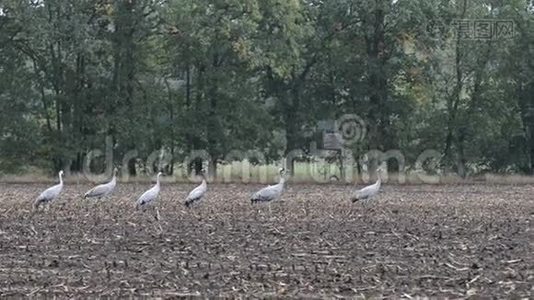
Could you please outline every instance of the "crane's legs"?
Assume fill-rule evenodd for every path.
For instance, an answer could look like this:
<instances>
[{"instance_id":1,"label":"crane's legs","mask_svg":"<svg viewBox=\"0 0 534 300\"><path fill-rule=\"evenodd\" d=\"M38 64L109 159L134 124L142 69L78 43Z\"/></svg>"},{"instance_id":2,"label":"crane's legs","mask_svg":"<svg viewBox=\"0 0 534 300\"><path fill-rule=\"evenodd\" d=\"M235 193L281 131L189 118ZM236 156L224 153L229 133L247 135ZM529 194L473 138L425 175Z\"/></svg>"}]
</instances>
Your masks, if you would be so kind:
<instances>
[{"instance_id":1,"label":"crane's legs","mask_svg":"<svg viewBox=\"0 0 534 300\"><path fill-rule=\"evenodd\" d=\"M362 207L367 211L365 212L369 212L371 210L371 206L369 198L362 201Z\"/></svg>"},{"instance_id":2,"label":"crane's legs","mask_svg":"<svg viewBox=\"0 0 534 300\"><path fill-rule=\"evenodd\" d=\"M159 211L159 210L156 206L155 209L155 218L157 222L158 227L161 234L163 231L163 230L161 226L160 219L161 221L161 217Z\"/></svg>"},{"instance_id":3,"label":"crane's legs","mask_svg":"<svg viewBox=\"0 0 534 300\"><path fill-rule=\"evenodd\" d=\"M161 218L160 215L158 208L155 208L155 214L156 212L155 217L155 219L158 221L160 221Z\"/></svg>"}]
</instances>

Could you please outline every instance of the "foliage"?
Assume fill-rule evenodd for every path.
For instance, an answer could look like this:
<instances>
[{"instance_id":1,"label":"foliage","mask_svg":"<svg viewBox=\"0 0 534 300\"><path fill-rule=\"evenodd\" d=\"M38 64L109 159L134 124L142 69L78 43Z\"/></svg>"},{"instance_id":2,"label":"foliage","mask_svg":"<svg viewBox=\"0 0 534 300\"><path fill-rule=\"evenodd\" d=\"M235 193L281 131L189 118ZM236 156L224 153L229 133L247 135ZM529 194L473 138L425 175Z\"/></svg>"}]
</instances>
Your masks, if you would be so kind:
<instances>
[{"instance_id":1,"label":"foliage","mask_svg":"<svg viewBox=\"0 0 534 300\"><path fill-rule=\"evenodd\" d=\"M462 175L484 171L533 173L534 169L534 33L534 14L531 2L517 0L499 4L490 0L428 2L420 0L399 1L231 0L105 0L31 1L4 0L0 5L0 168L3 172L15 172L32 165L52 170L63 168L78 172L83 166L83 159L93 149L104 150L109 142L117 165L133 149L144 162L156 149L171 152L169 172L193 150L204 149L210 154L210 172L216 172L216 164L232 160L226 156L233 151L259 151L269 163L297 149L308 150L313 139L305 130L317 130L318 121L338 118L349 113L357 114L365 120L368 136L352 149L357 157L372 149L384 150L399 149L412 164L423 150L434 149L441 153L441 165ZM458 34L457 20L512 20L515 34L512 38L464 39ZM127 164L132 175L138 170L139 164L133 159ZM187 167L201 169L199 162Z\"/></svg>"}]
</instances>

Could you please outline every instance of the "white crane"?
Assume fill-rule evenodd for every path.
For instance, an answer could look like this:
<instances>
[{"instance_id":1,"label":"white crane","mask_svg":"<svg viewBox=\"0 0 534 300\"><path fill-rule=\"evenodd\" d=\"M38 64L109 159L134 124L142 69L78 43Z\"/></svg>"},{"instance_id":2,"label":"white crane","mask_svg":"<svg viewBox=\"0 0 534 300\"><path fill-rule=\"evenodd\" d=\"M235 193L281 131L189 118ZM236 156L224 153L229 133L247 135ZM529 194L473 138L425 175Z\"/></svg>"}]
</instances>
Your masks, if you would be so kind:
<instances>
[{"instance_id":1,"label":"white crane","mask_svg":"<svg viewBox=\"0 0 534 300\"><path fill-rule=\"evenodd\" d=\"M36 209L38 208L40 204L46 203L50 203L51 202L57 198L61 192L63 187L63 178L62 178L64 173L62 169L58 174L59 178L59 184L53 186L47 189L40 194L37 198L34 203L34 208Z\"/></svg>"},{"instance_id":2,"label":"white crane","mask_svg":"<svg viewBox=\"0 0 534 300\"><path fill-rule=\"evenodd\" d=\"M279 183L275 185L271 185L260 190L251 196L251 202L253 204L259 202L270 202L274 200L279 199L282 193L284 185L285 180L284 175L285 168L280 168L279 170L280 178Z\"/></svg>"},{"instance_id":3,"label":"white crane","mask_svg":"<svg viewBox=\"0 0 534 300\"><path fill-rule=\"evenodd\" d=\"M186 207L190 207L196 202L200 201L203 197L207 191L207 184L206 179L203 172L201 172L202 180L201 184L194 189L190 192L186 199L185 204Z\"/></svg>"},{"instance_id":4,"label":"white crane","mask_svg":"<svg viewBox=\"0 0 534 300\"><path fill-rule=\"evenodd\" d=\"M162 174L162 172L158 172L156 180L156 184L151 188L142 194L138 199L136 203L137 210L138 209L143 209L153 204L154 202L157 198L159 194L160 190L160 177ZM157 215L156 218L159 219L159 211L156 210Z\"/></svg>"},{"instance_id":5,"label":"white crane","mask_svg":"<svg viewBox=\"0 0 534 300\"><path fill-rule=\"evenodd\" d=\"M374 197L374 196L378 194L381 186L381 172L383 172L382 166L377 169L377 181L373 184L365 187L355 192L351 197L352 202L363 201L367 201Z\"/></svg>"},{"instance_id":6,"label":"white crane","mask_svg":"<svg viewBox=\"0 0 534 300\"><path fill-rule=\"evenodd\" d=\"M87 198L96 198L101 199L111 194L115 188L116 184L116 178L118 171L116 167L113 171L113 176L111 180L107 183L99 185L93 188L84 194L84 199Z\"/></svg>"}]
</instances>

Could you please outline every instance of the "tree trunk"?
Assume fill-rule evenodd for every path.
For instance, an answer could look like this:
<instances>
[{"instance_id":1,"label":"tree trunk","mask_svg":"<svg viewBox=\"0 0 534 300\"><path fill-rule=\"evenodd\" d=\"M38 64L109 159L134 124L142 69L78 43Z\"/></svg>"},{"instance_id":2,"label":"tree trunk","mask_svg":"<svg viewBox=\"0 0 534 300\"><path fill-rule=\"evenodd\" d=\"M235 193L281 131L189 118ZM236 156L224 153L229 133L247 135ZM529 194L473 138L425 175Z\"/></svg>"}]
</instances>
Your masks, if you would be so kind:
<instances>
[{"instance_id":1,"label":"tree trunk","mask_svg":"<svg viewBox=\"0 0 534 300\"><path fill-rule=\"evenodd\" d=\"M371 19L367 21L368 30L366 34L366 42L368 61L368 82L370 97L370 108L368 118L371 122L370 126L369 145L370 149L378 149L382 148L384 140L388 113L383 111L386 106L385 104L387 96L387 78L385 72L385 64L386 60L385 47L385 32L384 28L385 24L384 2L379 0L374 11L371 14Z\"/></svg>"},{"instance_id":2,"label":"tree trunk","mask_svg":"<svg viewBox=\"0 0 534 300\"><path fill-rule=\"evenodd\" d=\"M527 172L530 174L534 174L534 108L532 95L534 94L534 84L529 84L523 88L520 81L517 88L517 97L519 100L519 105L521 112L521 119L522 121L526 139L527 152L528 160Z\"/></svg>"},{"instance_id":3,"label":"tree trunk","mask_svg":"<svg viewBox=\"0 0 534 300\"><path fill-rule=\"evenodd\" d=\"M300 136L299 133L299 115L298 115L300 107L300 84L296 84L291 91L290 95L290 100L285 102L285 116L286 142L285 157L292 151L299 149ZM294 161L295 160L291 159L286 162L287 172L290 175L294 175Z\"/></svg>"},{"instance_id":4,"label":"tree trunk","mask_svg":"<svg viewBox=\"0 0 534 300\"><path fill-rule=\"evenodd\" d=\"M458 136L457 119L459 104L461 100L461 93L463 89L463 77L462 60L463 56L461 39L462 37L458 34L456 39L455 52L455 59L456 83L453 94L448 102L448 115L447 132L444 152L445 164L450 165L455 163L456 161L457 167L461 174L465 168L464 163L460 160L464 159L459 157L455 158L452 149L454 144L460 148L464 148L460 144L461 137ZM467 9L467 0L464 0L460 17L460 19L464 19Z\"/></svg>"},{"instance_id":5,"label":"tree trunk","mask_svg":"<svg viewBox=\"0 0 534 300\"><path fill-rule=\"evenodd\" d=\"M207 131L207 144L208 152L212 160L209 163L209 176L214 179L216 178L216 163L220 154L219 145L220 142L218 138L219 134L219 117L217 114L217 83L212 81L209 93L209 106L207 122L208 122Z\"/></svg>"},{"instance_id":6,"label":"tree trunk","mask_svg":"<svg viewBox=\"0 0 534 300\"><path fill-rule=\"evenodd\" d=\"M132 176L136 176L137 175L136 168L136 160L134 159L132 159L128 161L128 174Z\"/></svg>"}]
</instances>

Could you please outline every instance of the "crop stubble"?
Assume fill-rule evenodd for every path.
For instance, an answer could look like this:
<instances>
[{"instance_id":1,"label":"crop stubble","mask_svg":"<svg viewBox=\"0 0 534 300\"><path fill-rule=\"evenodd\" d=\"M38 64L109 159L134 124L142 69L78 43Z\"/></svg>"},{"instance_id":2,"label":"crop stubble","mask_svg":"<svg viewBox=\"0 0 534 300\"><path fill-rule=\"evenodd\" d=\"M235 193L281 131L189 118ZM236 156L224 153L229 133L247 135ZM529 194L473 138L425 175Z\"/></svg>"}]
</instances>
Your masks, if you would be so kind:
<instances>
[{"instance_id":1,"label":"crop stubble","mask_svg":"<svg viewBox=\"0 0 534 300\"><path fill-rule=\"evenodd\" d=\"M80 199L88 185L67 185L60 199L47 210L32 215L31 203L45 185L0 184L0 296L54 296L65 298L108 295L165 297L188 296L239 296L307 298L342 297L400 297L429 296L458 297L481 296L512 297L534 297L534 203L532 186L485 185L411 186L386 186L376 202L365 205L350 203L347 196L353 187L336 185L288 185L281 202L272 203L272 215L266 205L250 205L249 197L260 185L211 185L204 203L193 209L185 209L183 200L193 185L163 185L158 205L161 215L159 223L151 211L137 212L134 208L135 198L150 185L122 183L111 199L98 202Z\"/></svg>"}]
</instances>

